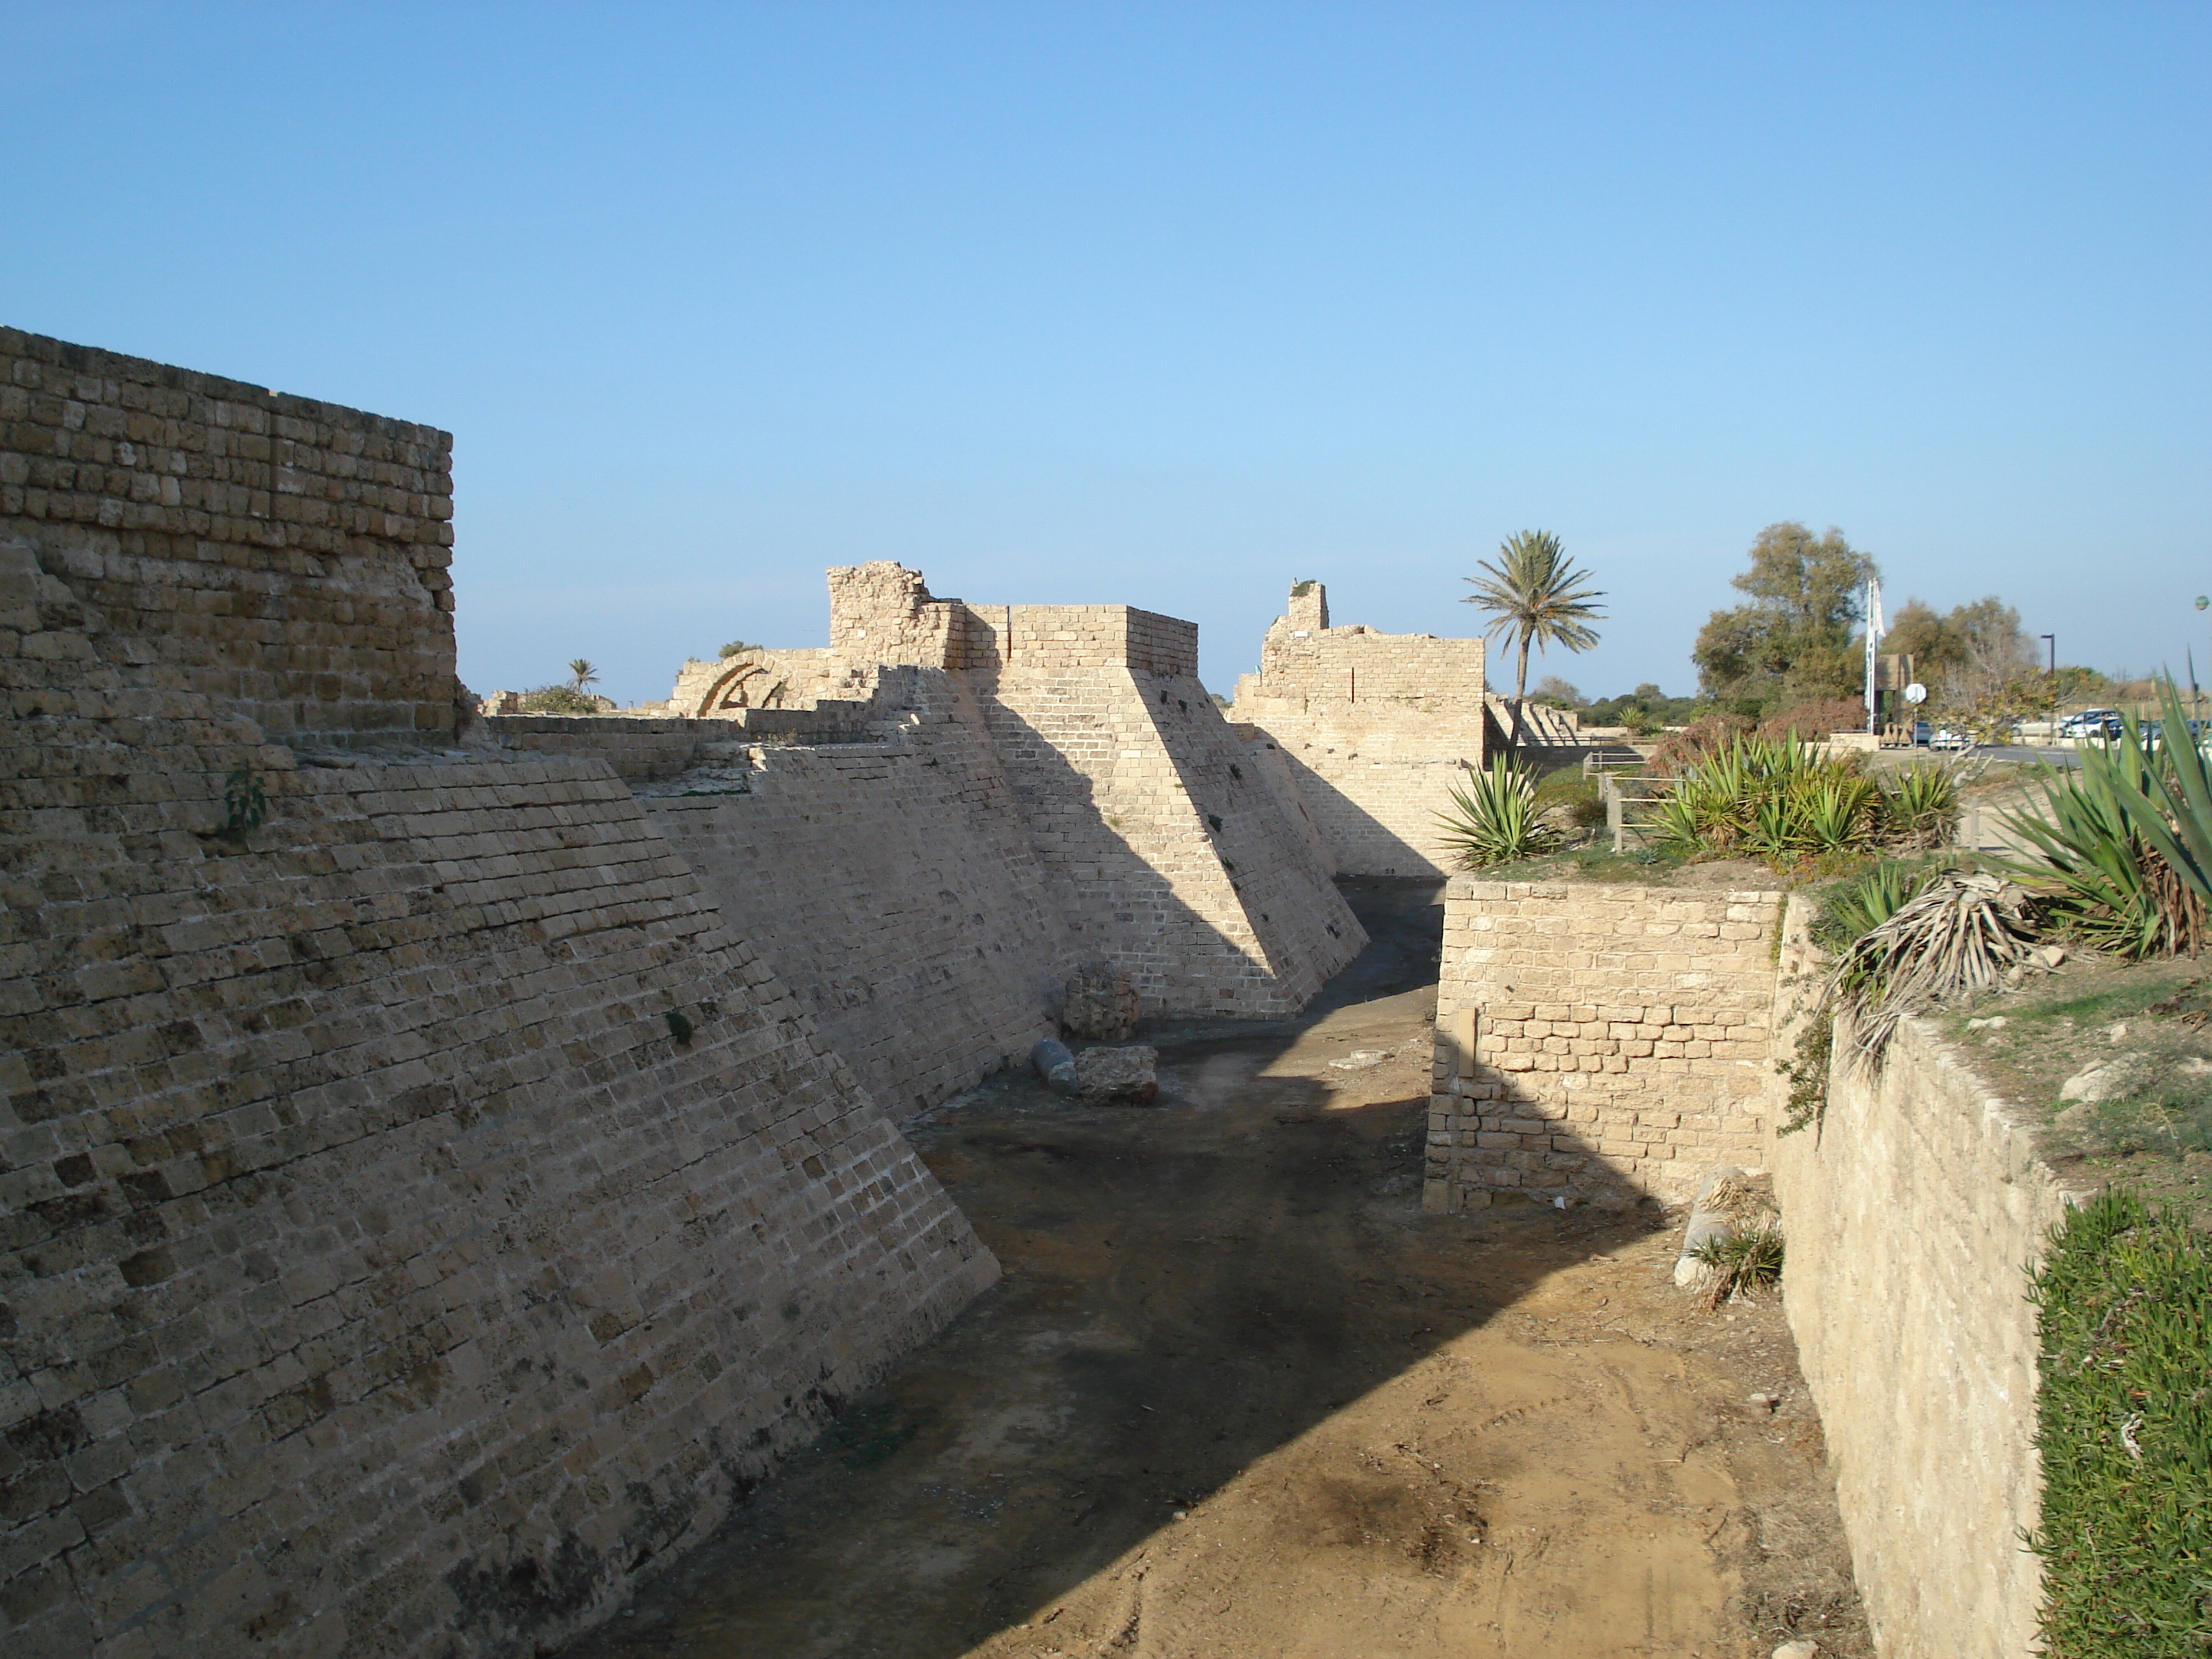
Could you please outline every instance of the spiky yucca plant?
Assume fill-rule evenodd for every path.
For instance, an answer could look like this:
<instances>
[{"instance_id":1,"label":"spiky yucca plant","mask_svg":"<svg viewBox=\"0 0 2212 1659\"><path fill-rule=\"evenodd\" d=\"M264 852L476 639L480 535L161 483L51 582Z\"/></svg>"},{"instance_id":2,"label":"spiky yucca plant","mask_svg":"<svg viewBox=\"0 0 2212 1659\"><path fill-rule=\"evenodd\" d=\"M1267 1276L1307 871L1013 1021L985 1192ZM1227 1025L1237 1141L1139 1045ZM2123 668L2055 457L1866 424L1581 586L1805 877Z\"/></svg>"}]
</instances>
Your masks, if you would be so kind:
<instances>
[{"instance_id":1,"label":"spiky yucca plant","mask_svg":"<svg viewBox=\"0 0 2212 1659\"><path fill-rule=\"evenodd\" d=\"M1534 856L1556 848L1559 838L1541 820L1533 771L1505 755L1498 755L1485 771L1468 767L1468 787L1449 791L1452 810L1437 814L1445 841L1462 868L1475 869Z\"/></svg>"},{"instance_id":2,"label":"spiky yucca plant","mask_svg":"<svg viewBox=\"0 0 2212 1659\"><path fill-rule=\"evenodd\" d=\"M2010 866L2025 878L2053 887L2053 908L2083 941L2130 957L2196 951L2205 941L2212 890L2212 762L2192 743L2156 743L2128 715L2120 735L2109 744L2077 744L2078 769L2043 781L2044 800L2033 810L2006 814L2004 821L2036 857ZM2186 733L2190 728L2176 687L2167 679L2160 683L2163 731Z\"/></svg>"}]
</instances>

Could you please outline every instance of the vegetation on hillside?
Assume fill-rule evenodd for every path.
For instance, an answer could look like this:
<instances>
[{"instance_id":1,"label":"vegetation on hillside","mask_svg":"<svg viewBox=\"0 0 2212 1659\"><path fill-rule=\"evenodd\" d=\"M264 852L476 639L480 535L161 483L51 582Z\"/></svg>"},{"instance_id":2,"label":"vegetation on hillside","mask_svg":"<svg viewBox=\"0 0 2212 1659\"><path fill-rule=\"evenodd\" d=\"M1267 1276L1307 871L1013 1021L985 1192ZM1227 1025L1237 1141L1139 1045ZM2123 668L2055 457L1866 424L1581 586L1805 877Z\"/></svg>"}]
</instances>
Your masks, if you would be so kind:
<instances>
[{"instance_id":1,"label":"vegetation on hillside","mask_svg":"<svg viewBox=\"0 0 2212 1659\"><path fill-rule=\"evenodd\" d=\"M2154 1213L2131 1193L2112 1189L2066 1217L2033 1285L2041 1357L2037 1442L2044 1483L2039 1523L2030 1542L2043 1561L2043 1650L2055 1659L2120 1659L2202 1654L2212 1643L2212 1390L2205 1382L2212 1346L2212 1260L2203 1237L2179 1218Z\"/></svg>"},{"instance_id":2,"label":"vegetation on hillside","mask_svg":"<svg viewBox=\"0 0 2212 1659\"><path fill-rule=\"evenodd\" d=\"M1886 780L1869 775L1859 755L1832 756L1791 733L1772 738L1738 732L1681 757L1672 791L1656 802L1645 832L1659 845L1689 856L1757 858L1783 871L1827 856L1938 845L1948 838L1958 811L1955 781L1943 768L1919 766Z\"/></svg>"}]
</instances>

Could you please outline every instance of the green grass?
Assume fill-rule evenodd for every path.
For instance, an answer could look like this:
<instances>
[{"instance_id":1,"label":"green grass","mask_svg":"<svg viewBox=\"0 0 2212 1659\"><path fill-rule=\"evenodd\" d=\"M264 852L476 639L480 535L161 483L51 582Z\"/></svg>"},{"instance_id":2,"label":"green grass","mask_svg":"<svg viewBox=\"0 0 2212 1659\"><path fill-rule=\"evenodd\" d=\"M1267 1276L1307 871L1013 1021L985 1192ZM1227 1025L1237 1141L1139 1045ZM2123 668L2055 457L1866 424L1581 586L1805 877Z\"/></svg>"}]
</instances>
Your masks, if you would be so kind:
<instances>
[{"instance_id":1,"label":"green grass","mask_svg":"<svg viewBox=\"0 0 2212 1659\"><path fill-rule=\"evenodd\" d=\"M1568 807L1570 821L1577 829L1588 830L1601 827L1606 823L1606 811L1596 778L1585 776L1576 768L1564 768L1544 775L1536 785L1535 805L1540 812L1559 806Z\"/></svg>"},{"instance_id":2,"label":"green grass","mask_svg":"<svg viewBox=\"0 0 2212 1659\"><path fill-rule=\"evenodd\" d=\"M2089 1173L2126 1181L2175 1212L2212 1218L2212 978L2199 963L2164 960L2124 966L2094 958L2069 963L2057 975L2013 994L1988 997L1942 1023L2003 1097L2035 1109L2046 1122L2042 1150L2049 1158L2081 1160ZM2095 1064L2130 1059L2136 1068L2124 1098L2101 1103L2065 1102L2060 1093L2066 1080ZM2115 1024L2128 1028L2117 1042L2111 1034ZM2002 1019L2002 1025L1969 1022Z\"/></svg>"},{"instance_id":3,"label":"green grass","mask_svg":"<svg viewBox=\"0 0 2212 1659\"><path fill-rule=\"evenodd\" d=\"M2156 1215L2135 1194L2113 1189L2067 1218L2033 1285L2042 1358L2037 1436L2045 1486L2039 1528L2029 1542L2044 1560L2043 1638L2049 1659L2141 1659L2200 1655L2212 1647L2212 1261L2203 1237L2172 1215Z\"/></svg>"}]
</instances>

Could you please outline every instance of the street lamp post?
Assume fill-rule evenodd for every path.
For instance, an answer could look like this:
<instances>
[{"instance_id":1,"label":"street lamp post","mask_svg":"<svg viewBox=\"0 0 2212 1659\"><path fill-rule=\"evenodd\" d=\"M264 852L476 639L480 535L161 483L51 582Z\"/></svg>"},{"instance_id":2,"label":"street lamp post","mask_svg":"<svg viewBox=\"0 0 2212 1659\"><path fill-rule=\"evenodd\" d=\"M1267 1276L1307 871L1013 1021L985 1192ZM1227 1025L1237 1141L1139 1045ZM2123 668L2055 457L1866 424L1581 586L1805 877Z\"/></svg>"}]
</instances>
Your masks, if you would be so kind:
<instances>
[{"instance_id":1,"label":"street lamp post","mask_svg":"<svg viewBox=\"0 0 2212 1659\"><path fill-rule=\"evenodd\" d=\"M2055 648L2055 633L2039 635L2046 644L2048 648L2047 690L2048 701L2046 713L2049 726L2048 737L2054 740L2057 734L2057 696L2056 677Z\"/></svg>"}]
</instances>

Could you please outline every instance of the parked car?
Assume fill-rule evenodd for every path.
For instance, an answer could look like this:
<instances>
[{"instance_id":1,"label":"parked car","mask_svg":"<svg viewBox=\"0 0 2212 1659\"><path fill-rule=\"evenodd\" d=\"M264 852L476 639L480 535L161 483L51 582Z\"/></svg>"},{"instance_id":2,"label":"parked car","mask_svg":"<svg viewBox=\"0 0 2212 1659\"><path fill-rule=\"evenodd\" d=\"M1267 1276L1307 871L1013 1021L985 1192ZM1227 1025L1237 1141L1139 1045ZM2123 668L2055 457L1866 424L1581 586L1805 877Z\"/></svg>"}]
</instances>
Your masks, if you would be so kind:
<instances>
[{"instance_id":1,"label":"parked car","mask_svg":"<svg viewBox=\"0 0 2212 1659\"><path fill-rule=\"evenodd\" d=\"M1912 723L1911 741L1915 746L1928 746L1934 729L1930 722L1925 720L1917 720Z\"/></svg>"},{"instance_id":2,"label":"parked car","mask_svg":"<svg viewBox=\"0 0 2212 1659\"><path fill-rule=\"evenodd\" d=\"M2108 740L2118 738L2123 731L2123 721L2118 710L2107 708L2081 711L2066 719L2059 727L2059 737L2064 740L2102 739Z\"/></svg>"},{"instance_id":3,"label":"parked car","mask_svg":"<svg viewBox=\"0 0 2212 1659\"><path fill-rule=\"evenodd\" d=\"M1968 735L1954 728L1947 726L1936 729L1928 737L1927 746L1932 750L1965 750L1972 746L1972 740Z\"/></svg>"}]
</instances>

